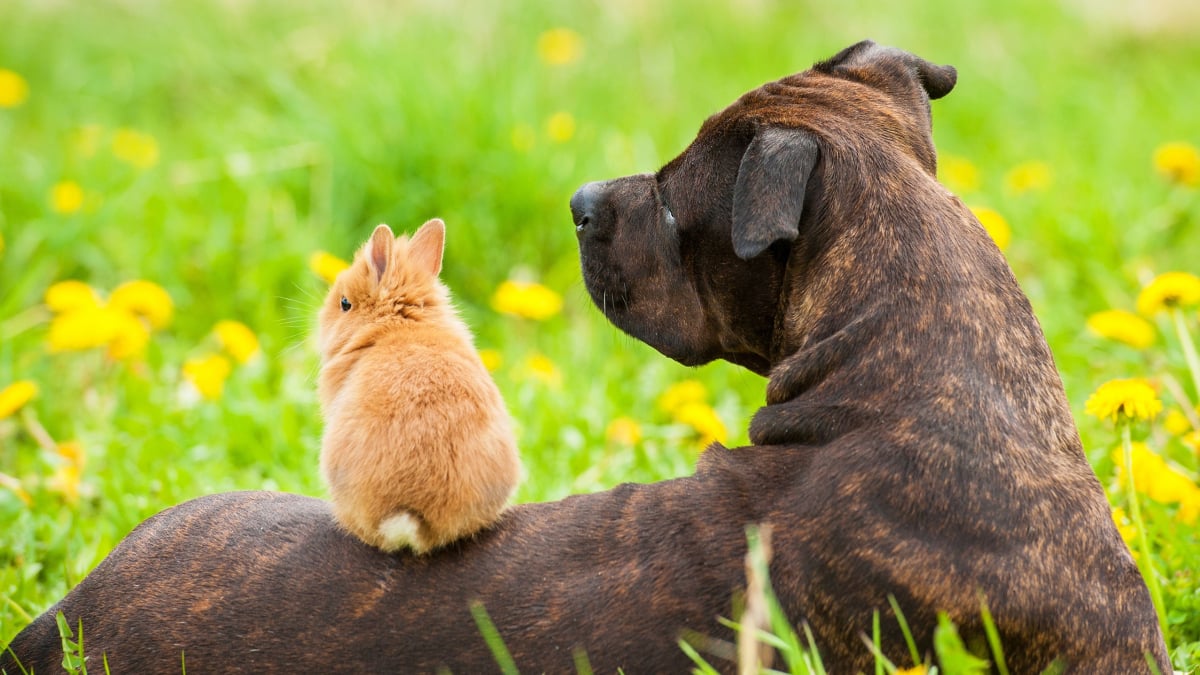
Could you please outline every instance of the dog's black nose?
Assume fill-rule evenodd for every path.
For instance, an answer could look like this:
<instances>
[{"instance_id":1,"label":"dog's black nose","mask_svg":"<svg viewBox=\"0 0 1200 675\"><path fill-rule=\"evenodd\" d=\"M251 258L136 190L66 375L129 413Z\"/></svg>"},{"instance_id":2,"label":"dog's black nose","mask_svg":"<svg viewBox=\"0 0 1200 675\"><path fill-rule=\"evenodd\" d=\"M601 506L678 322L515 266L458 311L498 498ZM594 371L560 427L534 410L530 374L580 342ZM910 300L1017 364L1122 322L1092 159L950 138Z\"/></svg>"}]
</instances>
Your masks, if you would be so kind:
<instances>
[{"instance_id":1,"label":"dog's black nose","mask_svg":"<svg viewBox=\"0 0 1200 675\"><path fill-rule=\"evenodd\" d=\"M597 207L602 188L602 184L598 182L590 182L579 188L570 200L570 207L576 228L577 235L581 236L595 228L597 220Z\"/></svg>"}]
</instances>

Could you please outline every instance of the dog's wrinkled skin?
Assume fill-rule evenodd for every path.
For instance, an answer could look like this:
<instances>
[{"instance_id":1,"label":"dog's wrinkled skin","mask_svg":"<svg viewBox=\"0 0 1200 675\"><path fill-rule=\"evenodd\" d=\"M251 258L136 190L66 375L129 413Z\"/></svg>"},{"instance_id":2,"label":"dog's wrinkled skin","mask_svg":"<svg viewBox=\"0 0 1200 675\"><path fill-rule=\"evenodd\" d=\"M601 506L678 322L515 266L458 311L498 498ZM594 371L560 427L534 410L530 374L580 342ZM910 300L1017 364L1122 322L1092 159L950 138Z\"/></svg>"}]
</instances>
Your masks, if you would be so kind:
<instances>
[{"instance_id":1,"label":"dog's wrinkled skin","mask_svg":"<svg viewBox=\"0 0 1200 675\"><path fill-rule=\"evenodd\" d=\"M938 608L948 611L966 635L980 636L980 592L995 616L1012 672L1037 672L1058 656L1077 672L1145 672L1147 651L1169 673L1165 648L1146 589L1113 524L1101 487L1087 462L1044 336L1001 254L964 205L936 182L929 102L950 92L956 73L894 49L862 42L803 74L763 86L705 122L692 146L658 172L585 185L572 200L587 288L615 325L683 363L696 364L720 357L769 376L767 403L750 425L754 450L713 457L776 456L758 504L762 520L777 524L775 588L793 620L808 620L834 673L867 668L870 660L855 636L870 629L872 610L885 607L888 592L927 639Z\"/></svg>"},{"instance_id":2,"label":"dog's wrinkled skin","mask_svg":"<svg viewBox=\"0 0 1200 675\"><path fill-rule=\"evenodd\" d=\"M573 672L574 651L583 649L596 672L684 672L690 663L675 641L686 630L731 640L716 618L733 614L733 597L744 584L745 524L768 521L775 527L772 583L792 622L809 622L830 672L868 670L872 659L861 638L881 611L885 653L898 664L909 661L886 597L894 594L924 651L929 651L937 609L947 610L971 645L981 641L980 592L996 620L1011 673L1036 672L1057 656L1079 673L1146 672L1145 651L1168 672L1165 649L1145 587L1108 514L1102 491L1084 458L1045 339L1003 259L965 208L935 182L928 99L949 93L954 70L864 42L802 74L766 85L706 122L692 146L658 173L587 185L573 201L585 279L597 303L618 326L685 364L724 358L770 377L766 403L751 423L751 448L709 448L692 477L512 508L496 528L424 558L382 554L338 532L323 501L268 492L215 495L179 505L145 522L67 596L32 623L10 645L26 666L51 673L63 659L53 614L61 610L72 627L81 620L93 666L105 652L114 672L178 672L183 654L190 672L246 672L480 672L496 668L467 607L480 599L523 672Z\"/></svg>"}]
</instances>

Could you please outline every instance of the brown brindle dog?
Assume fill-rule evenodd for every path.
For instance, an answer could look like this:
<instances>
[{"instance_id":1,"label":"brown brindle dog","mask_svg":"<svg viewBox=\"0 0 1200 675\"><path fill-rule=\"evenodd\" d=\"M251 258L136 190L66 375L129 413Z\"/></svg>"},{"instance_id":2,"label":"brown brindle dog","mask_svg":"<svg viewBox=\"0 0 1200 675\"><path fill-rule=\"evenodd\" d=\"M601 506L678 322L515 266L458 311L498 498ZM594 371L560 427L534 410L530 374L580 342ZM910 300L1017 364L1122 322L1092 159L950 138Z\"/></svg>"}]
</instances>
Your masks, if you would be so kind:
<instances>
[{"instance_id":1,"label":"brown brindle dog","mask_svg":"<svg viewBox=\"0 0 1200 675\"><path fill-rule=\"evenodd\" d=\"M443 666L465 674L496 668L467 607L481 600L522 671L571 673L576 650L584 650L596 672L684 672L690 664L675 642L685 629L731 640L716 618L730 615L743 578L744 525L770 522L775 530L771 580L791 621L811 625L827 669L838 674L871 669L872 657L861 639L881 612L884 652L899 665L909 660L887 596L894 595L926 653L939 610L947 611L971 645L983 643L980 598L986 596L1012 673L1035 673L1057 659L1077 673L1148 673L1147 657L1169 673L1166 649L1144 584L1113 524L1100 485L1086 462L1048 346L1004 259L966 208L936 182L928 100L950 92L956 72L865 41L806 71L755 90L706 122L692 146L658 172L585 185L572 201L585 279L594 299L616 325L684 364L726 359L769 377L767 404L753 417L750 448L709 448L691 477L513 508L493 531L425 558L380 553L337 531L325 502L269 492L214 495L177 506L145 522L71 592L21 633L10 646L26 666L50 673L63 659L53 616L61 610L73 627L81 619L93 668L104 654L115 672L188 672L429 672Z\"/></svg>"}]
</instances>

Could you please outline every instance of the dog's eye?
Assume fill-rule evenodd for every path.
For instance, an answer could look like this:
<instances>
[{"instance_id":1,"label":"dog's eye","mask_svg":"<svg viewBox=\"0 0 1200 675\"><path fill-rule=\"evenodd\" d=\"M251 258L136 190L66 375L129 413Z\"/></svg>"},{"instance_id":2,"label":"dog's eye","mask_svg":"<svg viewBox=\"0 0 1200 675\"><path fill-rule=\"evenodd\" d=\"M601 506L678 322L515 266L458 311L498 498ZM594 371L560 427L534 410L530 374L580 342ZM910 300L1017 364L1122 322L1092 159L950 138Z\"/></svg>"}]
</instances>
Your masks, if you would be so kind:
<instances>
[{"instance_id":1,"label":"dog's eye","mask_svg":"<svg viewBox=\"0 0 1200 675\"><path fill-rule=\"evenodd\" d=\"M666 226L672 228L676 227L676 220L674 220L674 215L671 211L671 204L668 204L666 200L658 190L654 190L654 196L658 198L659 206L662 210L662 222L666 223Z\"/></svg>"},{"instance_id":2,"label":"dog's eye","mask_svg":"<svg viewBox=\"0 0 1200 675\"><path fill-rule=\"evenodd\" d=\"M344 295L341 299L340 304L341 309L344 313L351 309L352 305L348 299Z\"/></svg>"},{"instance_id":3,"label":"dog's eye","mask_svg":"<svg viewBox=\"0 0 1200 675\"><path fill-rule=\"evenodd\" d=\"M656 182L653 192L655 198L662 210L664 215L663 219L666 225L673 229L677 227L677 223L674 215L661 190ZM656 181L659 179L656 176Z\"/></svg>"}]
</instances>

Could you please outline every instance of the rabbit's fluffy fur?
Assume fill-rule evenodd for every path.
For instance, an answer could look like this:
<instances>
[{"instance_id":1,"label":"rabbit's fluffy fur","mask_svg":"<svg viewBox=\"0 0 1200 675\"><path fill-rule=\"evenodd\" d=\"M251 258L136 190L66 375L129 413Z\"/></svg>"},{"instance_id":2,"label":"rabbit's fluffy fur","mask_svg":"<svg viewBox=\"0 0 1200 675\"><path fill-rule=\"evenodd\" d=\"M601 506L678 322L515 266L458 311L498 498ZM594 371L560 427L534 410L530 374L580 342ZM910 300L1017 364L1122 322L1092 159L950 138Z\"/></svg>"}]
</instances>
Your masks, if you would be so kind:
<instances>
[{"instance_id":1,"label":"rabbit's fluffy fur","mask_svg":"<svg viewBox=\"0 0 1200 675\"><path fill-rule=\"evenodd\" d=\"M519 483L523 473L505 403L474 347L471 334L450 303L448 291L439 279L444 241L444 224L437 219L427 222L411 238L395 237L387 226L380 225L331 288L319 314L318 339L321 358L319 394L325 425L320 466L331 496L335 517L346 530L369 544L390 552L407 547L420 554L473 534L497 521Z\"/></svg>"}]
</instances>

